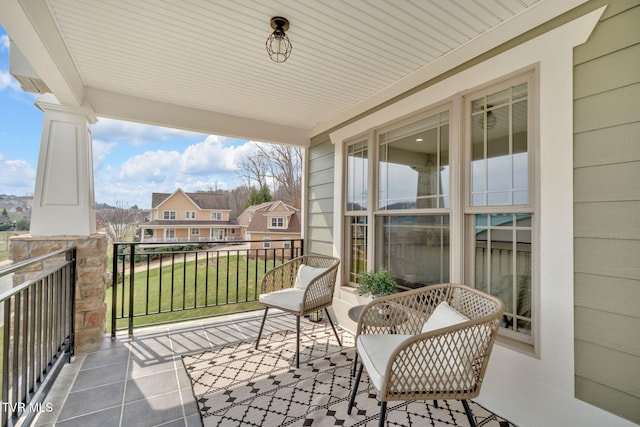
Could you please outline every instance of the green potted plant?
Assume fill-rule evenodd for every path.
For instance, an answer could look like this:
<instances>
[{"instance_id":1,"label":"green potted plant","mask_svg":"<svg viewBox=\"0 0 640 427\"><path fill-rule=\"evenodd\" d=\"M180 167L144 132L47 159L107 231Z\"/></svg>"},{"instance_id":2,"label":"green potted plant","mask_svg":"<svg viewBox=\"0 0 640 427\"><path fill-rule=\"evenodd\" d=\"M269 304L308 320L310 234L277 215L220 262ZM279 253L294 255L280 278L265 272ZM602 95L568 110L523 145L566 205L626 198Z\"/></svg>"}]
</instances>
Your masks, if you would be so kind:
<instances>
[{"instance_id":1,"label":"green potted plant","mask_svg":"<svg viewBox=\"0 0 640 427\"><path fill-rule=\"evenodd\" d=\"M358 291L359 295L364 295L368 294L371 298L375 298L386 295L392 294L396 292L397 285L395 280L388 270L384 268L380 268L377 272L364 272L358 275L359 279Z\"/></svg>"}]
</instances>

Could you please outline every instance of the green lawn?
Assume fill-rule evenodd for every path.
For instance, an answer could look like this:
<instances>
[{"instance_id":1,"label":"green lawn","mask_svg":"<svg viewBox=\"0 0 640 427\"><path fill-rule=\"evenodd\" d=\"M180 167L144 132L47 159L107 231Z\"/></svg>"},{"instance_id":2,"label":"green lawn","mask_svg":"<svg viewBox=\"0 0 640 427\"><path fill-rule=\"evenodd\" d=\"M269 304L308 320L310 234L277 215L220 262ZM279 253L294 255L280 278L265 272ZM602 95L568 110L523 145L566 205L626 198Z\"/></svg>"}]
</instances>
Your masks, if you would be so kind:
<instances>
[{"instance_id":1,"label":"green lawn","mask_svg":"<svg viewBox=\"0 0 640 427\"><path fill-rule=\"evenodd\" d=\"M166 265L160 268L137 272L134 277L134 325L138 326L220 314L260 307L257 301L259 284L265 271L264 261L247 260L242 256L230 256L217 259L210 259L208 267L204 261L180 263L176 262L173 267ZM117 329L126 328L128 324L129 302L129 276L125 275L124 284L117 285ZM111 329L112 291L111 287L107 292L107 328ZM275 265L270 260L266 266L266 271Z\"/></svg>"}]
</instances>

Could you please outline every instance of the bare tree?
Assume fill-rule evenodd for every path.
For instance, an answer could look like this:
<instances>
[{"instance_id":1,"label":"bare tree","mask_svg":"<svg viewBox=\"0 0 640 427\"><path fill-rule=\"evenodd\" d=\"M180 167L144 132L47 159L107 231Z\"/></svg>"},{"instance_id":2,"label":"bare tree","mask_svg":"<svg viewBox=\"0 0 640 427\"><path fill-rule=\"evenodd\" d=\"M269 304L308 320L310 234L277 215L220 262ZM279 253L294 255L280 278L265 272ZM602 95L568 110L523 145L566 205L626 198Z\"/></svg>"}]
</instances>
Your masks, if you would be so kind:
<instances>
[{"instance_id":1,"label":"bare tree","mask_svg":"<svg viewBox=\"0 0 640 427\"><path fill-rule=\"evenodd\" d=\"M241 156L238 162L239 174L243 181L244 186L247 188L251 188L254 183L259 187L267 184L267 166L268 158L264 156L252 154L253 155L245 155Z\"/></svg>"},{"instance_id":2,"label":"bare tree","mask_svg":"<svg viewBox=\"0 0 640 427\"><path fill-rule=\"evenodd\" d=\"M98 214L98 223L103 225L109 239L113 242L119 242L126 241L133 233L137 214L137 210L130 209L126 202L116 201L114 207L102 209Z\"/></svg>"},{"instance_id":3,"label":"bare tree","mask_svg":"<svg viewBox=\"0 0 640 427\"><path fill-rule=\"evenodd\" d=\"M231 190L228 194L229 206L231 210L231 218L237 218L243 211L246 205L247 201L249 197L250 189L245 186L241 186Z\"/></svg>"},{"instance_id":4,"label":"bare tree","mask_svg":"<svg viewBox=\"0 0 640 427\"><path fill-rule=\"evenodd\" d=\"M240 173L249 188L253 182L257 183L257 188L261 188L266 185L270 185L274 190L277 199L282 199L286 202L296 207L300 205L301 185L302 153L301 148L297 147L255 142L256 152L249 156L244 156L239 163Z\"/></svg>"}]
</instances>

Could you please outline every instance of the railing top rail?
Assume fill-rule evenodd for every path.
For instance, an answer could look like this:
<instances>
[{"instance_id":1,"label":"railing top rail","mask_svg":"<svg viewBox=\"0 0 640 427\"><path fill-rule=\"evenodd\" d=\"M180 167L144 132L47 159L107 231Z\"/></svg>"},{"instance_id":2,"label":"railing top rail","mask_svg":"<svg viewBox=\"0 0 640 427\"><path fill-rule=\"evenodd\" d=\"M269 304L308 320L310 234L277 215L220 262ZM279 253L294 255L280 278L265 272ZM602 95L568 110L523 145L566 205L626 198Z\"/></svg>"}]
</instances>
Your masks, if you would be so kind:
<instances>
[{"instance_id":1,"label":"railing top rail","mask_svg":"<svg viewBox=\"0 0 640 427\"><path fill-rule=\"evenodd\" d=\"M0 270L0 277L13 273L21 269L54 257L71 252L75 251L76 247L74 245L73 247L61 249L47 254L36 257L17 263L11 265L10 267ZM0 294L0 302L2 302L18 293L32 285L39 280L48 275L52 272L58 270L72 262L74 260L67 259L66 261L55 268L43 272L36 277L32 278L17 286L5 292Z\"/></svg>"},{"instance_id":2,"label":"railing top rail","mask_svg":"<svg viewBox=\"0 0 640 427\"><path fill-rule=\"evenodd\" d=\"M113 245L126 245L130 246L141 245L156 245L179 246L185 246L191 244L213 243L227 245L232 245L248 243L264 242L265 240L260 239L246 240L215 240L217 239L205 240L176 240L154 241L123 242L114 242ZM274 242L293 241L302 241L302 238L280 238L278 239L269 239L268 241Z\"/></svg>"},{"instance_id":3,"label":"railing top rail","mask_svg":"<svg viewBox=\"0 0 640 427\"><path fill-rule=\"evenodd\" d=\"M19 270L37 263L52 257L66 253L75 249L75 245L74 247L65 248L57 250L53 252L36 257L23 261L16 263L11 264L10 266L0 270L0 277L13 273Z\"/></svg>"}]
</instances>

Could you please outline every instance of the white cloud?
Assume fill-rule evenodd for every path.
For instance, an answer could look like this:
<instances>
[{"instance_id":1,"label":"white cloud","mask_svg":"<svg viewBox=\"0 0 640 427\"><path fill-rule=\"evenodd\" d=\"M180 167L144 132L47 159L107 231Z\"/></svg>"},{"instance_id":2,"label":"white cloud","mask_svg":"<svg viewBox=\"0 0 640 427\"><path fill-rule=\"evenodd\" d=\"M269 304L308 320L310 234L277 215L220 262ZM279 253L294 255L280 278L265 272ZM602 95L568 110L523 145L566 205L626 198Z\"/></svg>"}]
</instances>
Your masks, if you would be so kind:
<instances>
[{"instance_id":1,"label":"white cloud","mask_svg":"<svg viewBox=\"0 0 640 427\"><path fill-rule=\"evenodd\" d=\"M128 122L104 118L100 118L97 123L93 125L92 129L94 138L106 141L122 141L135 146L139 146L147 143L167 140L171 139L192 138L197 138L202 136L202 134L176 129L155 126L138 123Z\"/></svg>"},{"instance_id":2,"label":"white cloud","mask_svg":"<svg viewBox=\"0 0 640 427\"><path fill-rule=\"evenodd\" d=\"M92 143L92 147L94 162L94 171L100 170L104 161L107 156L117 145L114 141L110 143L95 139L93 139Z\"/></svg>"},{"instance_id":3,"label":"white cloud","mask_svg":"<svg viewBox=\"0 0 640 427\"><path fill-rule=\"evenodd\" d=\"M5 88L9 88L17 91L21 91L20 85L19 84L8 71L0 71L0 90L4 90Z\"/></svg>"},{"instance_id":4,"label":"white cloud","mask_svg":"<svg viewBox=\"0 0 640 427\"><path fill-rule=\"evenodd\" d=\"M237 162L241 154L247 151L250 145L247 141L243 145L235 146L224 143L232 141L231 139L210 135L203 142L189 146L185 151L181 157L180 164L180 171L185 174L202 175L211 175L215 173L223 173L237 170Z\"/></svg>"},{"instance_id":5,"label":"white cloud","mask_svg":"<svg viewBox=\"0 0 640 427\"><path fill-rule=\"evenodd\" d=\"M127 181L133 180L133 182L142 181L149 181L153 182L162 181L168 176L175 176L178 171L178 166L181 154L176 151L168 151L160 150L158 151L148 151L132 157L122 164L118 178Z\"/></svg>"},{"instance_id":6,"label":"white cloud","mask_svg":"<svg viewBox=\"0 0 640 427\"><path fill-rule=\"evenodd\" d=\"M4 52L9 50L9 44L10 46L9 39L9 38L7 34L4 34L0 35L0 52Z\"/></svg>"},{"instance_id":7,"label":"white cloud","mask_svg":"<svg viewBox=\"0 0 640 427\"><path fill-rule=\"evenodd\" d=\"M18 195L33 194L35 187L36 170L28 163L22 160L8 160L0 153L0 184L0 193Z\"/></svg>"}]
</instances>

